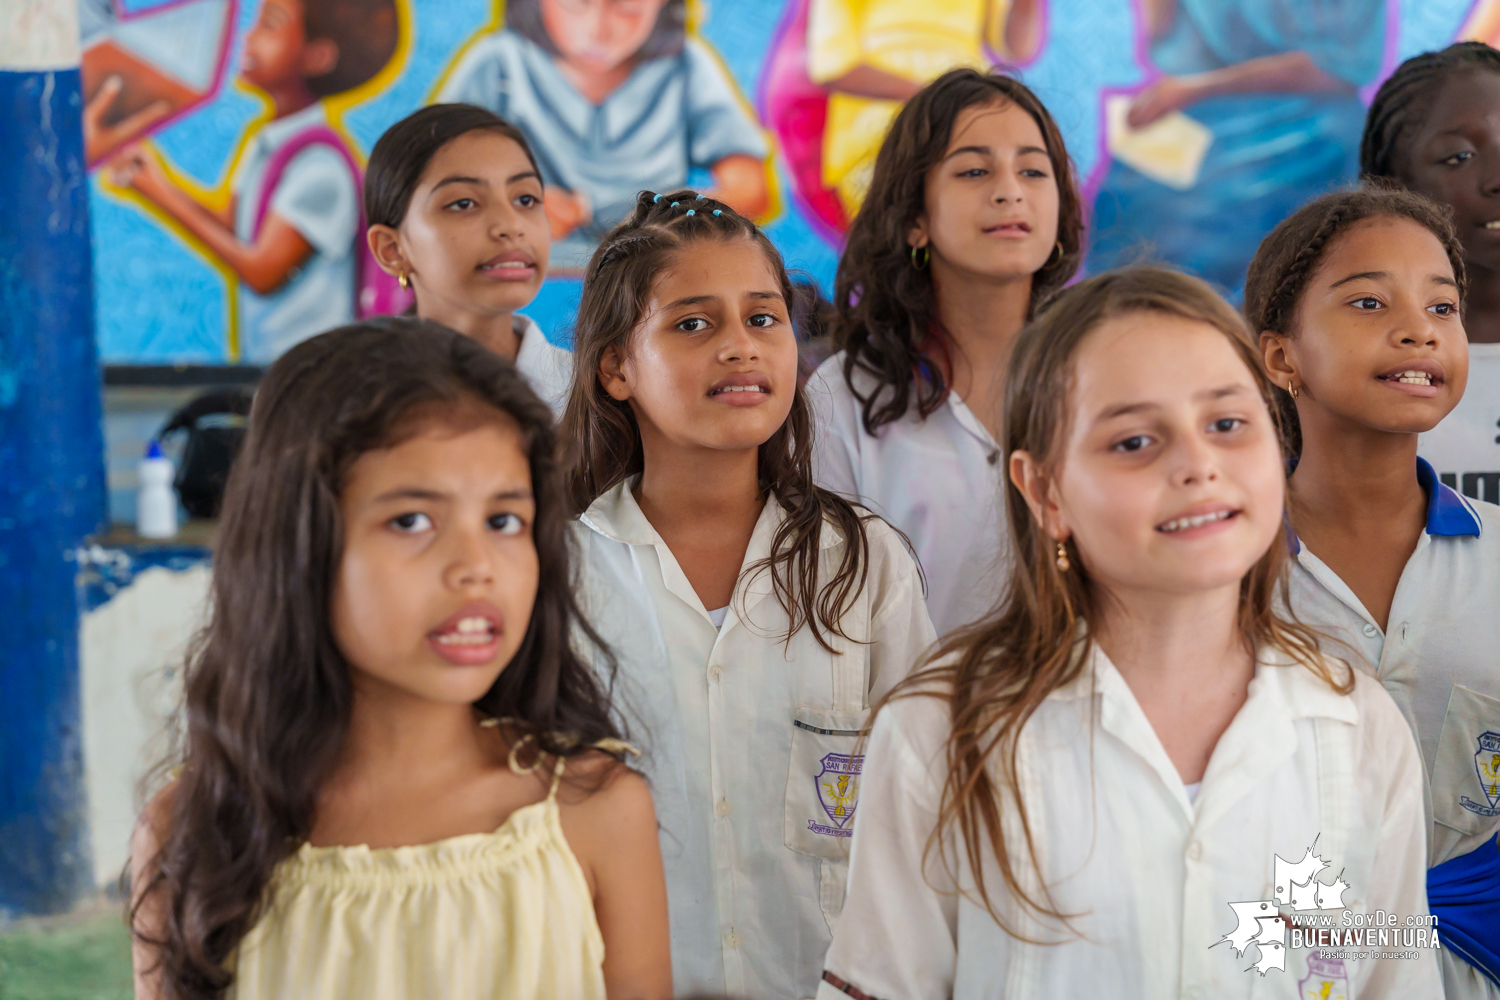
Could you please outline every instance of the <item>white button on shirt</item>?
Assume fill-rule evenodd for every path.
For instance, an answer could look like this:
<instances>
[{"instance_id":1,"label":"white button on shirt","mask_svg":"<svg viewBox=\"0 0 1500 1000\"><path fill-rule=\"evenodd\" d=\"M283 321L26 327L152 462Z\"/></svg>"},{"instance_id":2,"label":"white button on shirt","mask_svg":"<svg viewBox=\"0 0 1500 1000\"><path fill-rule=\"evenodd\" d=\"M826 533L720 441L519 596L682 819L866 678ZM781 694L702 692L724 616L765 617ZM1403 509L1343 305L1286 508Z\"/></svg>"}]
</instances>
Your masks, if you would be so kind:
<instances>
[{"instance_id":1,"label":"white button on shirt","mask_svg":"<svg viewBox=\"0 0 1500 1000\"><path fill-rule=\"evenodd\" d=\"M815 473L819 485L864 504L909 536L926 576L928 611L940 636L981 618L998 604L1006 572L1007 528L1004 522L1004 463L997 443L960 397L951 392L940 407L923 420L913 406L904 417L882 426L874 437L863 429L861 402L850 389L843 372L844 352L825 360L810 378L806 389L818 424L813 448ZM866 372L855 371L860 390L868 396L876 384Z\"/></svg>"},{"instance_id":2,"label":"white button on shirt","mask_svg":"<svg viewBox=\"0 0 1500 1000\"><path fill-rule=\"evenodd\" d=\"M1400 713L1379 685L1361 675L1351 696L1339 696L1312 672L1274 651L1263 654L1246 701L1213 751L1195 803L1190 803L1182 781L1121 674L1096 650L1091 671L1048 697L1020 733L1017 767L1043 879L1058 910L1077 915L1071 936L1023 912L1005 887L991 848L984 848L985 886L1003 919L1038 945L1012 938L963 888L973 889L965 848L948 829L949 857L960 859L957 885L927 848L938 819L950 722L947 703L927 696L897 700L876 719L868 751L845 910L826 964L831 974L882 1000L1131 998L1304 998L1298 985L1308 976L1307 951L1286 948L1286 971L1245 971L1259 956L1214 943L1239 925L1230 903L1273 899L1274 856L1298 862L1310 845L1332 865L1319 879L1349 882L1343 902L1356 910L1425 914L1425 863L1418 753ZM1429 950L1416 960L1343 962L1350 995L1365 1000L1441 997L1438 964ZM1002 810L1017 876L1034 899L1041 888L1013 810ZM818 1000L847 1000L846 994L825 982Z\"/></svg>"},{"instance_id":3,"label":"white button on shirt","mask_svg":"<svg viewBox=\"0 0 1500 1000\"><path fill-rule=\"evenodd\" d=\"M1356 665L1374 672L1404 714L1421 748L1426 784L1426 815L1429 821L1429 863L1434 865L1493 845L1500 828L1500 795L1481 778L1484 738L1500 736L1500 507L1465 498L1439 482L1430 465L1418 459L1418 478L1429 498L1426 526L1399 579L1384 631L1348 585L1305 546L1298 544L1289 588L1290 607L1300 620L1352 648ZM1449 998L1500 997L1500 990L1444 951Z\"/></svg>"},{"instance_id":4,"label":"white button on shirt","mask_svg":"<svg viewBox=\"0 0 1500 1000\"><path fill-rule=\"evenodd\" d=\"M916 566L896 534L876 518L866 523L870 561L866 586L842 621L853 641L827 636L841 656L824 651L805 626L786 643L787 616L773 594L768 573L743 574L722 627L716 627L672 554L623 483L596 500L577 525L583 610L619 659L615 692L655 798L668 886L675 990L722 992L765 1000L796 1000L814 995L843 898L849 837L859 802L861 740L869 705L906 674L937 639L924 609ZM753 531L743 566L765 559L784 509L769 499ZM837 567L845 541L827 524L822 531L820 587Z\"/></svg>"}]
</instances>

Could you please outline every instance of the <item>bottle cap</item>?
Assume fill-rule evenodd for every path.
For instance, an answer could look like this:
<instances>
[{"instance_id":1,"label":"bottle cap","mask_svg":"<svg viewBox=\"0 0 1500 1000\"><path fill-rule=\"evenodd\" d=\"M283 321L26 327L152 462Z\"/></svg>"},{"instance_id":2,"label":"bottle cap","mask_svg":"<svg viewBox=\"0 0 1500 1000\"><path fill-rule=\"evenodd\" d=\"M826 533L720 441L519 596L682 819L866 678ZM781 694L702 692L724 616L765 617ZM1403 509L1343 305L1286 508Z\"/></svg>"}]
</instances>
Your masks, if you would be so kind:
<instances>
[{"instance_id":1,"label":"bottle cap","mask_svg":"<svg viewBox=\"0 0 1500 1000\"><path fill-rule=\"evenodd\" d=\"M149 444L145 456L146 459L159 459L164 457L160 444L159 439L152 439Z\"/></svg>"}]
</instances>

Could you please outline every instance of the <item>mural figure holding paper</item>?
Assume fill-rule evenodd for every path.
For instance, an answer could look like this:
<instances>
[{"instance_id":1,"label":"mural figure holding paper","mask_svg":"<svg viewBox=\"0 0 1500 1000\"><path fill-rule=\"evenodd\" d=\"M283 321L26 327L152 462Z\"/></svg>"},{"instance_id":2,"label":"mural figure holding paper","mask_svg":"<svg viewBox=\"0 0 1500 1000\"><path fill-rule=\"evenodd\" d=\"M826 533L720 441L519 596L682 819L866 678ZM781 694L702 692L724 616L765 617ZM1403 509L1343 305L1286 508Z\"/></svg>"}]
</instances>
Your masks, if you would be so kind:
<instances>
[{"instance_id":1,"label":"mural figure holding paper","mask_svg":"<svg viewBox=\"0 0 1500 1000\"><path fill-rule=\"evenodd\" d=\"M171 0L132 15L119 8L119 0L84 0L79 4L82 82L85 99L83 118L86 160L92 167L127 142L203 103L219 91L227 62L231 27L236 11L236 0Z\"/></svg>"},{"instance_id":2,"label":"mural figure holding paper","mask_svg":"<svg viewBox=\"0 0 1500 1000\"><path fill-rule=\"evenodd\" d=\"M824 221L841 231L862 202L873 168L874 158L897 111L919 89L950 69L966 66L982 70L996 64L1025 63L1035 56L1041 44L1042 0L794 0L779 50L805 42L806 75L810 84L825 91L826 111L813 106L818 96L803 94L787 60L773 55L765 97L770 122L777 131L802 196ZM828 204L823 190L837 194L837 205ZM802 24L804 38L796 37Z\"/></svg>"},{"instance_id":3,"label":"mural figure holding paper","mask_svg":"<svg viewBox=\"0 0 1500 1000\"><path fill-rule=\"evenodd\" d=\"M766 162L768 147L756 121L725 68L704 42L688 33L688 0L507 0L503 28L483 36L462 53L435 95L438 102L466 102L490 109L522 129L538 161L546 184L545 206L553 230L553 268L584 268L598 240L631 213L640 190L672 190L687 185L692 168L711 171L714 186L707 193L752 218L770 207Z\"/></svg>"},{"instance_id":4,"label":"mural figure holding paper","mask_svg":"<svg viewBox=\"0 0 1500 1000\"><path fill-rule=\"evenodd\" d=\"M1247 264L1262 236L1313 195L1356 178L1364 109L1356 89L1375 80L1381 68L1386 32L1384 0L1137 0L1156 79L1132 98L1120 94L1106 99L1108 143L1112 161L1096 197L1088 268L1093 274L1138 259L1143 250L1233 291L1242 288Z\"/></svg>"},{"instance_id":5,"label":"mural figure holding paper","mask_svg":"<svg viewBox=\"0 0 1500 1000\"><path fill-rule=\"evenodd\" d=\"M162 210L234 271L240 280L237 307L241 360L266 364L304 338L355 319L364 242L361 218L360 165L345 138L331 127L322 99L356 88L378 74L396 51L400 26L394 0L263 0L257 24L246 34L239 78L264 93L271 105L270 121L252 127L232 180L233 197L223 211L216 210L173 181L154 151L142 145L130 146L110 163L114 183L131 187Z\"/></svg>"}]
</instances>

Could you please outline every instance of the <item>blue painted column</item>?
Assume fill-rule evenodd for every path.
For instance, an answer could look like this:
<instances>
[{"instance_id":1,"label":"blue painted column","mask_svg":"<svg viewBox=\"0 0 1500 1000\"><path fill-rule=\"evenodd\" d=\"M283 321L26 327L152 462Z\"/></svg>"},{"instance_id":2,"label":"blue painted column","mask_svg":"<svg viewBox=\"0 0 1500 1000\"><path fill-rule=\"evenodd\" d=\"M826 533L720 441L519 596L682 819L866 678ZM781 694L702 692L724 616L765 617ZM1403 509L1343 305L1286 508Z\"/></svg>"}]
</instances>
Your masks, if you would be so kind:
<instances>
[{"instance_id":1,"label":"blue painted column","mask_svg":"<svg viewBox=\"0 0 1500 1000\"><path fill-rule=\"evenodd\" d=\"M104 502L99 366L94 338L88 190L82 143L77 0L6 0L0 4L0 909L14 915L63 911L90 888L80 734L79 623L76 552L84 538L101 524Z\"/></svg>"}]
</instances>

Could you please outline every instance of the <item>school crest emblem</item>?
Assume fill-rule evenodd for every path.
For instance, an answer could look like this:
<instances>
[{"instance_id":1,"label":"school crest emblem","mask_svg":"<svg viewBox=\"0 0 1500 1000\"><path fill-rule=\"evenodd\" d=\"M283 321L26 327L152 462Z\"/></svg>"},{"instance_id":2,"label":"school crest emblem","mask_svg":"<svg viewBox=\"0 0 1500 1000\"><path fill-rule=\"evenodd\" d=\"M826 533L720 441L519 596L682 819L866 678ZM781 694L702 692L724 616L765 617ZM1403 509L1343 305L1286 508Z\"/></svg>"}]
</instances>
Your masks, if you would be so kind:
<instances>
[{"instance_id":1,"label":"school crest emblem","mask_svg":"<svg viewBox=\"0 0 1500 1000\"><path fill-rule=\"evenodd\" d=\"M1475 767L1482 791L1488 802L1487 806L1465 796L1461 798L1461 805L1473 812L1486 816L1500 815L1500 733L1489 731L1478 737L1479 748L1475 755Z\"/></svg>"},{"instance_id":2,"label":"school crest emblem","mask_svg":"<svg viewBox=\"0 0 1500 1000\"><path fill-rule=\"evenodd\" d=\"M1308 975L1299 982L1298 1000L1348 1000L1349 993L1346 969L1342 961L1337 959L1325 959L1316 951L1309 954L1307 961Z\"/></svg>"},{"instance_id":3,"label":"school crest emblem","mask_svg":"<svg viewBox=\"0 0 1500 1000\"><path fill-rule=\"evenodd\" d=\"M860 779L864 755L830 753L821 757L819 773L814 777L819 803L829 819L829 824L821 824L816 819L808 821L808 830L822 835L846 838L852 836L852 824L857 805Z\"/></svg>"}]
</instances>

